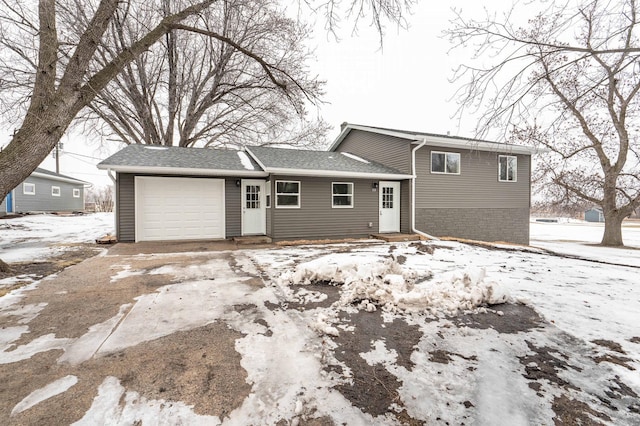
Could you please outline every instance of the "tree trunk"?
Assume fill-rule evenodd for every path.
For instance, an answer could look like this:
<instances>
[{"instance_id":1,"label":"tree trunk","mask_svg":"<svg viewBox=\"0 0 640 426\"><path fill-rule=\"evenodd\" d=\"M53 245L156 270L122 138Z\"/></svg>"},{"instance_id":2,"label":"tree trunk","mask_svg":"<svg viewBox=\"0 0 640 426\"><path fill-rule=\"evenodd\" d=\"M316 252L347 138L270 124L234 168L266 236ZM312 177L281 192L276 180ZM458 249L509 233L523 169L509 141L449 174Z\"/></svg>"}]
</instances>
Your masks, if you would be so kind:
<instances>
[{"instance_id":1,"label":"tree trunk","mask_svg":"<svg viewBox=\"0 0 640 426\"><path fill-rule=\"evenodd\" d=\"M7 264L3 261L0 258L0 273L4 273L11 272L11 269L8 264Z\"/></svg>"},{"instance_id":2,"label":"tree trunk","mask_svg":"<svg viewBox=\"0 0 640 426\"><path fill-rule=\"evenodd\" d=\"M619 211L609 212L605 212L605 227L601 245L606 246L618 247L624 245L622 237L622 223L627 214Z\"/></svg>"}]
</instances>

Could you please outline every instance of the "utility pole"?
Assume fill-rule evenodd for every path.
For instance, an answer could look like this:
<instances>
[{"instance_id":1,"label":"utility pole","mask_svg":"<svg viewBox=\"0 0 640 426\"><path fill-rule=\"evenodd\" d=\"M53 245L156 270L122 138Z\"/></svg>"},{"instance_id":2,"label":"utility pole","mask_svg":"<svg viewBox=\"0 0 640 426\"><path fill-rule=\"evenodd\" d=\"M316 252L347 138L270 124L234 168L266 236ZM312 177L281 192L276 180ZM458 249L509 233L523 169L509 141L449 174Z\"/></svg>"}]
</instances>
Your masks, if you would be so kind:
<instances>
[{"instance_id":1,"label":"utility pole","mask_svg":"<svg viewBox=\"0 0 640 426\"><path fill-rule=\"evenodd\" d=\"M59 161L60 153L63 149L63 144L62 142L58 142L55 146L55 148L52 154L56 161L56 168L55 172L59 174Z\"/></svg>"}]
</instances>

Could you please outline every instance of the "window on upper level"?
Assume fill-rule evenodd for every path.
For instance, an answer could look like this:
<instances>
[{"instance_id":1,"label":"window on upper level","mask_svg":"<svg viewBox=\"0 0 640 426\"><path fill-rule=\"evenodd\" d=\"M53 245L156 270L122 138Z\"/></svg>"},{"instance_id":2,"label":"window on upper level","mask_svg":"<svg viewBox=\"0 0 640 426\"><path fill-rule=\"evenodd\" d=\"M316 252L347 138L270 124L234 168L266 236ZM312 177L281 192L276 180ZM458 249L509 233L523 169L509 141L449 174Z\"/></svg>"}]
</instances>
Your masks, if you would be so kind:
<instances>
[{"instance_id":1,"label":"window on upper level","mask_svg":"<svg viewBox=\"0 0 640 426\"><path fill-rule=\"evenodd\" d=\"M443 152L433 151L431 153L431 173L452 174L460 174L460 153Z\"/></svg>"},{"instance_id":2,"label":"window on upper level","mask_svg":"<svg viewBox=\"0 0 640 426\"><path fill-rule=\"evenodd\" d=\"M502 155L498 155L498 180L501 182L517 182L517 156Z\"/></svg>"}]
</instances>

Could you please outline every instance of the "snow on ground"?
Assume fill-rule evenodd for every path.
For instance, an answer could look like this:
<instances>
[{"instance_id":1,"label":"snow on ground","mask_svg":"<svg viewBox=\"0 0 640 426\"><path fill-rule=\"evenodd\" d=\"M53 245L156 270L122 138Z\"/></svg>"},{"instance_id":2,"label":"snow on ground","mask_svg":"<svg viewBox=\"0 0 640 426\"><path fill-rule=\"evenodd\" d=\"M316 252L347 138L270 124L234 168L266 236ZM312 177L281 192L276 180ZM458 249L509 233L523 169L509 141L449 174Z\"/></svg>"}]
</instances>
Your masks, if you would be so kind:
<instances>
[{"instance_id":1,"label":"snow on ground","mask_svg":"<svg viewBox=\"0 0 640 426\"><path fill-rule=\"evenodd\" d=\"M114 218L113 213L92 213L87 215L69 216L62 216L50 214L43 214L27 215L19 218L5 219L0 218L0 258L6 262L32 261L49 257L62 249L53 245L92 242L108 233L113 234L114 226Z\"/></svg>"},{"instance_id":2,"label":"snow on ground","mask_svg":"<svg viewBox=\"0 0 640 426\"><path fill-rule=\"evenodd\" d=\"M598 246L602 239L604 231L604 224L581 221L564 221L556 223L537 222L533 220L530 224L530 244L535 247L539 247L559 253L577 256L607 262L635 266L640 266L640 222L626 222L622 228L623 240L627 248L611 248Z\"/></svg>"},{"instance_id":3,"label":"snow on ground","mask_svg":"<svg viewBox=\"0 0 640 426\"><path fill-rule=\"evenodd\" d=\"M398 401L411 417L428 421L436 418L455 424L527 425L553 423L552 404L563 388L545 379L536 391L525 376L525 369L536 364L535 353L571 354L558 377L574 386L571 396L586 403L610 389L612 377L618 377L634 392L640 395L640 328L640 292L638 268L571 259L524 250L505 251L471 246L455 242L403 243L360 242L356 243L232 251L234 267L214 253L194 253L193 259L214 256L211 260L183 266L169 265L149 270L136 269L114 258L111 281L160 273L169 277L167 284L122 306L116 316L90 328L84 336L74 339L45 335L17 348L13 343L28 330L28 322L40 313L42 306L22 306L20 289L0 299L0 314L21 317L20 324L0 331L0 363L17 362L49 349L64 349L59 363L79 364L99 353L105 354L177 332L220 321L244 335L235 343L252 392L226 419L195 414L192 407L180 401L150 400L123 386L116 377L106 377L97 390L93 404L78 424L115 423L274 424L284 419L294 425L306 417L328 416L337 424L399 424L390 413L375 418L356 407L335 387L353 382L350 366L336 359L337 338L353 326L340 320L339 312L384 311L385 321L399 320L420 328L421 336L411 356L412 368L400 365L398 352L374 336L369 350L358 354L369 365L381 365L401 382ZM548 321L545 326L513 334L456 325L448 315L464 311L502 313L488 305L510 299L526 304ZM584 245L598 232L591 225L557 224L532 224L532 238L575 254L604 261L614 255L609 250ZM605 352L593 340L607 340L621 345L632 371L619 364L597 363L587 354ZM22 411L76 383L68 376L31 394L13 409ZM327 297L308 286L319 283L323 285L340 284L340 297L332 306L314 306ZM614 407L609 409L597 406L611 418L609 424L631 424L640 420ZM429 357L435 350L453 354L447 363L432 362ZM48 242L56 238L71 239L72 232L56 233L43 224ZM640 250L628 250L623 262L639 266ZM245 282L258 271L262 271L265 287L250 286ZM254 307L240 313L228 307L242 304ZM287 309L287 303L304 305L307 309ZM330 373L325 368L328 363L342 367ZM521 355L531 356L531 362L522 364ZM170 263L171 254L156 255Z\"/></svg>"}]
</instances>

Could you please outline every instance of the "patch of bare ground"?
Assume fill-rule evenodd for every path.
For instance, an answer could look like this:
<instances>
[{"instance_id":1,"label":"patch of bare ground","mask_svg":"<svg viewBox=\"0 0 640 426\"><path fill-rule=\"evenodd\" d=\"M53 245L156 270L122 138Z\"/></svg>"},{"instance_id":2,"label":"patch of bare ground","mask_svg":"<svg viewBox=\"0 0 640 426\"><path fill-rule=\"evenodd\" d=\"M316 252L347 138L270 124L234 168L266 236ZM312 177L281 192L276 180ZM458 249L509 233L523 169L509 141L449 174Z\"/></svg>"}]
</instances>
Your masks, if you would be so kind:
<instances>
[{"instance_id":1,"label":"patch of bare ground","mask_svg":"<svg viewBox=\"0 0 640 426\"><path fill-rule=\"evenodd\" d=\"M91 359L78 366L55 363L62 351L51 351L39 354L25 361L0 366L0 373L3 378L0 393L0 424L68 424L80 419L90 407L101 383L109 376L117 377L127 392L136 392L142 397L152 400L179 401L192 406L195 412L202 415L212 415L223 418L240 405L252 389L246 382L246 372L240 364L241 356L235 350L235 341L243 336L222 323L214 323L197 329L177 333L99 358ZM53 381L70 374L78 376L78 383L62 394L55 396L13 416L9 415L14 406L30 393Z\"/></svg>"},{"instance_id":2,"label":"patch of bare ground","mask_svg":"<svg viewBox=\"0 0 640 426\"><path fill-rule=\"evenodd\" d=\"M396 364L410 370L414 365L410 358L422 335L417 325L410 325L399 319L385 323L379 311L371 313L361 311L356 313L348 313L342 312L340 316L341 320L353 327L353 331L343 331L333 341L338 345L333 354L338 361L345 364L352 371L352 383L344 383L336 387L350 402L365 412L375 417L389 413L393 414L402 424L415 425L422 425L424 422L411 418L405 410L398 412L392 411L390 407L393 403L401 403L398 389L402 383L381 364L369 365L359 354L369 352L373 349L374 340L383 340L388 351L395 350L398 356ZM325 368L329 371L339 369L339 366L329 365Z\"/></svg>"},{"instance_id":3,"label":"patch of bare ground","mask_svg":"<svg viewBox=\"0 0 640 426\"><path fill-rule=\"evenodd\" d=\"M77 264L100 253L103 249L93 244L70 244L63 246L64 250L61 253L46 260L25 262L15 262L10 264L8 271L0 271L0 279L11 277L17 277L18 281L10 286L0 288L0 297L33 281L59 272L70 266Z\"/></svg>"},{"instance_id":4,"label":"patch of bare ground","mask_svg":"<svg viewBox=\"0 0 640 426\"><path fill-rule=\"evenodd\" d=\"M564 394L554 398L552 405L552 409L556 415L553 418L555 426L575 425L588 426L602 426L606 425L602 421L612 421L606 414L593 410L589 405L581 401L569 397ZM602 419L599 421L595 419Z\"/></svg>"},{"instance_id":5,"label":"patch of bare ground","mask_svg":"<svg viewBox=\"0 0 640 426\"><path fill-rule=\"evenodd\" d=\"M529 331L543 326L543 320L534 309L526 305L520 304L501 304L497 305L493 305L489 311L485 313L462 314L450 319L459 327L464 326L476 329L486 329L491 328L500 333L507 334L512 334Z\"/></svg>"}]
</instances>

